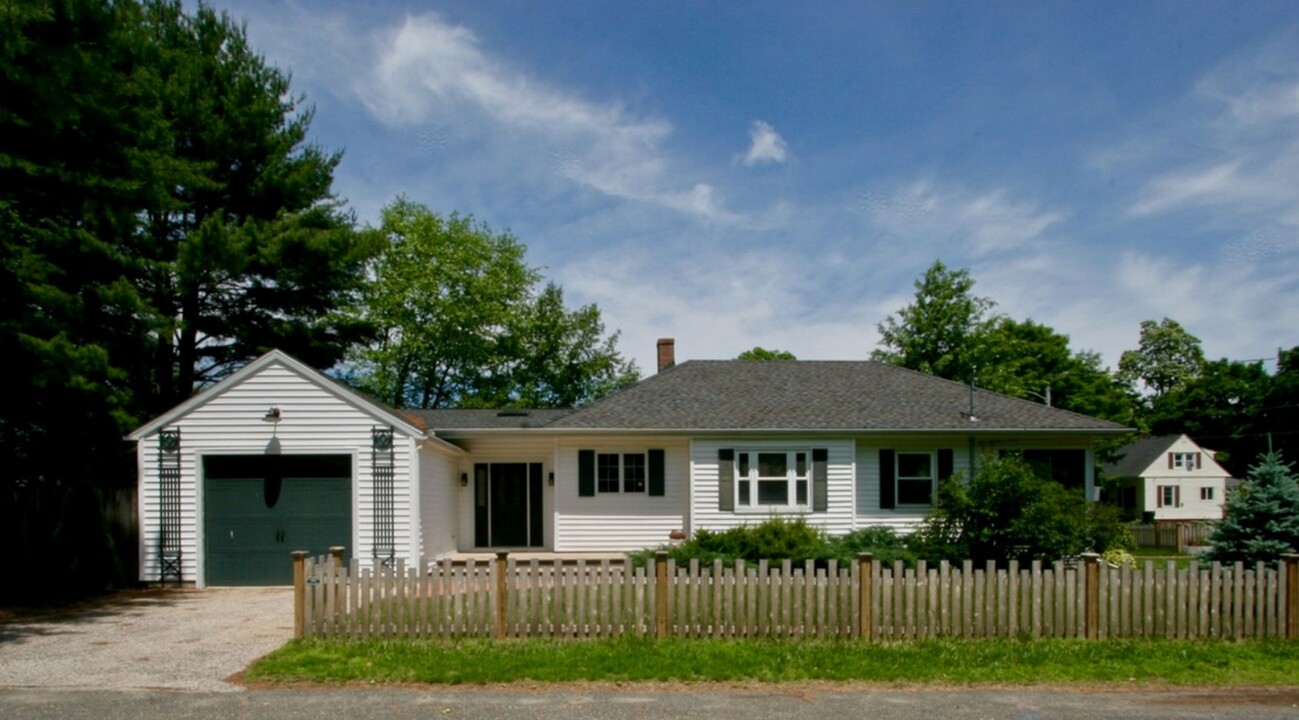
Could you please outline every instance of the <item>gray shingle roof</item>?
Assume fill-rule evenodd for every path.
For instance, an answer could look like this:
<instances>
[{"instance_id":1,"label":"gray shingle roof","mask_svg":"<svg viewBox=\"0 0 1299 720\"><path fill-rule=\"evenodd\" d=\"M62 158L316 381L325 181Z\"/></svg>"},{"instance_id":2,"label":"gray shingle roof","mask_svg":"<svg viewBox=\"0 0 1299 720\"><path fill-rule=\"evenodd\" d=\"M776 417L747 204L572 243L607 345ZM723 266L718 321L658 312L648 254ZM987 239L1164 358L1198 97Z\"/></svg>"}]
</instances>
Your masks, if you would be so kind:
<instances>
[{"instance_id":1,"label":"gray shingle roof","mask_svg":"<svg viewBox=\"0 0 1299 720\"><path fill-rule=\"evenodd\" d=\"M1176 434L1144 438L1126 446L1118 451L1124 454L1115 462L1102 465L1102 470L1105 475L1111 477L1137 477L1168 450L1181 436Z\"/></svg>"},{"instance_id":2,"label":"gray shingle roof","mask_svg":"<svg viewBox=\"0 0 1299 720\"><path fill-rule=\"evenodd\" d=\"M470 409L409 409L399 411L421 427L428 429L509 429L542 427L575 411L571 409L528 409L524 410Z\"/></svg>"},{"instance_id":3,"label":"gray shingle roof","mask_svg":"<svg viewBox=\"0 0 1299 720\"><path fill-rule=\"evenodd\" d=\"M557 419L545 427L552 429L790 430L894 430L982 431L1007 430L1120 432L1127 429L1118 424L982 390L975 390L975 422L969 420L970 392L966 385L874 361L688 361Z\"/></svg>"}]
</instances>

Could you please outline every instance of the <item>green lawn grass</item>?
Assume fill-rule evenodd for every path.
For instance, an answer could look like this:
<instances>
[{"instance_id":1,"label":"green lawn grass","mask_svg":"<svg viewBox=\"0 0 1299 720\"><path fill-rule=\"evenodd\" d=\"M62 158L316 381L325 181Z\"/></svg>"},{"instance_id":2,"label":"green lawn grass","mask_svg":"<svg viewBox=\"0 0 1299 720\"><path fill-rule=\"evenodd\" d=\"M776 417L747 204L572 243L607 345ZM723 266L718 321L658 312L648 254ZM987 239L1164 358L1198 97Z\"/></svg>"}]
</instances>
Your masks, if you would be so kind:
<instances>
[{"instance_id":1,"label":"green lawn grass","mask_svg":"<svg viewBox=\"0 0 1299 720\"><path fill-rule=\"evenodd\" d=\"M1299 683L1299 643L1275 641L1209 642L1146 640L1078 641L934 640L892 644L833 641L732 641L689 639L655 639L629 638L568 641L536 640L386 641L296 640L255 663L244 675L251 682L487 684L517 682L631 682L654 681L717 682L867 681L894 684L1000 684L1161 683L1177 685L1285 685Z\"/></svg>"}]
</instances>

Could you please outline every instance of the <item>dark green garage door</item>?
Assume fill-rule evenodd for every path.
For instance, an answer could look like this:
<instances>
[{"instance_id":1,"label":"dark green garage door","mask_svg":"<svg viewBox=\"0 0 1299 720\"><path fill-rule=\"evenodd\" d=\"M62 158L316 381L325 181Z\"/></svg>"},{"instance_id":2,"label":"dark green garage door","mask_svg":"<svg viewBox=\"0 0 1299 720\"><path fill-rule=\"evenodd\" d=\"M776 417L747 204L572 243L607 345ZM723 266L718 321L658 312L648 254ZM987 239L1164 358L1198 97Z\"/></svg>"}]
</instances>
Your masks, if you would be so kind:
<instances>
[{"instance_id":1,"label":"dark green garage door","mask_svg":"<svg viewBox=\"0 0 1299 720\"><path fill-rule=\"evenodd\" d=\"M302 549L315 554L325 554L332 545L351 545L351 457L342 455L306 456L208 456L204 458L204 503L206 579L208 585L287 585L292 583L291 551Z\"/></svg>"}]
</instances>

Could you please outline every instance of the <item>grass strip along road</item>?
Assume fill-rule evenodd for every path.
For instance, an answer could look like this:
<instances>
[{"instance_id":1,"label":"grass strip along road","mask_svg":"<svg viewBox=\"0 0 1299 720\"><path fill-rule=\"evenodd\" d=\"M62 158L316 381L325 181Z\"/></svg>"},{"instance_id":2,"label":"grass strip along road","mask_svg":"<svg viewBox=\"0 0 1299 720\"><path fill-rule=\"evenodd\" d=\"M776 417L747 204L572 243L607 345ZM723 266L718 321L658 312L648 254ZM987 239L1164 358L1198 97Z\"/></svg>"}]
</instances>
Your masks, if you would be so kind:
<instances>
[{"instance_id":1,"label":"grass strip along road","mask_svg":"<svg viewBox=\"0 0 1299 720\"><path fill-rule=\"evenodd\" d=\"M1299 682L1299 643L1275 641L1209 642L1149 640L1081 641L936 640L872 644L837 641L718 640L621 638L593 640L350 641L333 639L293 641L255 663L244 675L249 682L485 684L519 682L738 682L859 681L901 684L1028 684L1153 683L1194 686L1291 685Z\"/></svg>"}]
</instances>

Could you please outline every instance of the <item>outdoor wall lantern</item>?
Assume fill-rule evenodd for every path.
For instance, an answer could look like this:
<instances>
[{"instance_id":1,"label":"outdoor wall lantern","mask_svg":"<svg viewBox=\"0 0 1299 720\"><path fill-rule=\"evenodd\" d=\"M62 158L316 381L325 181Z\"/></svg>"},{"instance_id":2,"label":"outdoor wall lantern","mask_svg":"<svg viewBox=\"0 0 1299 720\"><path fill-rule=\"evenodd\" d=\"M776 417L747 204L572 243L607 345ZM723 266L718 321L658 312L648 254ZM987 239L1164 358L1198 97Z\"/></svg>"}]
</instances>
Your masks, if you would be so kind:
<instances>
[{"instance_id":1,"label":"outdoor wall lantern","mask_svg":"<svg viewBox=\"0 0 1299 720\"><path fill-rule=\"evenodd\" d=\"M553 487L555 483L555 476L553 471L548 473L548 484Z\"/></svg>"},{"instance_id":2,"label":"outdoor wall lantern","mask_svg":"<svg viewBox=\"0 0 1299 720\"><path fill-rule=\"evenodd\" d=\"M264 422L277 423L281 420L281 412L279 408L275 406L271 406L262 418Z\"/></svg>"},{"instance_id":3,"label":"outdoor wall lantern","mask_svg":"<svg viewBox=\"0 0 1299 720\"><path fill-rule=\"evenodd\" d=\"M461 487L467 487L468 483L468 474L462 472L460 476L460 483Z\"/></svg>"}]
</instances>

